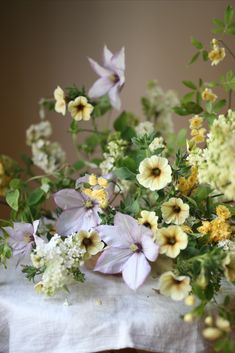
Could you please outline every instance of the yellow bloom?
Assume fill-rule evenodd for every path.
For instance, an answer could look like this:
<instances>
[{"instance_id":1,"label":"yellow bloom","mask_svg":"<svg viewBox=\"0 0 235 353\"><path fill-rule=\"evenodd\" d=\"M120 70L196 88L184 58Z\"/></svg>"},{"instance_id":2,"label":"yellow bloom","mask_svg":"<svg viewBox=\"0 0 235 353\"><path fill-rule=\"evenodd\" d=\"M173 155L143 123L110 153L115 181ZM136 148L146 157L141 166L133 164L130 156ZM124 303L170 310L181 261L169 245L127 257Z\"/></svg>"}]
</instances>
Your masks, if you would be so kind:
<instances>
[{"instance_id":1,"label":"yellow bloom","mask_svg":"<svg viewBox=\"0 0 235 353\"><path fill-rule=\"evenodd\" d=\"M179 255L180 251L186 248L188 243L188 237L179 226L178 226L173 225L166 228L162 228L157 232L156 239L158 243L160 246L160 254L164 254L171 258L175 258Z\"/></svg>"},{"instance_id":2,"label":"yellow bloom","mask_svg":"<svg viewBox=\"0 0 235 353\"><path fill-rule=\"evenodd\" d=\"M205 234L203 235L209 234L209 233L211 230L211 225L209 221L203 221L201 226L196 229L202 234Z\"/></svg>"},{"instance_id":3,"label":"yellow bloom","mask_svg":"<svg viewBox=\"0 0 235 353\"><path fill-rule=\"evenodd\" d=\"M191 192L198 182L197 176L198 174L197 169L194 165L191 169L191 175L187 178L181 177L179 178L177 187L183 195L187 195Z\"/></svg>"},{"instance_id":4,"label":"yellow bloom","mask_svg":"<svg viewBox=\"0 0 235 353\"><path fill-rule=\"evenodd\" d=\"M88 102L86 97L80 96L76 98L68 104L68 109L70 112L73 119L77 121L84 120L86 121L90 119L92 111L93 111L94 107L90 104Z\"/></svg>"},{"instance_id":5,"label":"yellow bloom","mask_svg":"<svg viewBox=\"0 0 235 353\"><path fill-rule=\"evenodd\" d=\"M222 336L222 331L217 328L213 327L209 327L205 328L202 332L203 335L206 339L211 340L215 340Z\"/></svg>"},{"instance_id":6,"label":"yellow bloom","mask_svg":"<svg viewBox=\"0 0 235 353\"><path fill-rule=\"evenodd\" d=\"M167 224L172 223L179 225L184 223L187 218L188 218L189 214L189 207L187 204L183 203L182 199L178 198L170 198L169 201L163 203L161 207L161 210L163 219Z\"/></svg>"},{"instance_id":7,"label":"yellow bloom","mask_svg":"<svg viewBox=\"0 0 235 353\"><path fill-rule=\"evenodd\" d=\"M34 288L37 294L38 292L38 294L42 293L43 289L43 283L41 282L37 282L39 283L35 284Z\"/></svg>"},{"instance_id":8,"label":"yellow bloom","mask_svg":"<svg viewBox=\"0 0 235 353\"><path fill-rule=\"evenodd\" d=\"M97 179L96 175L92 174L89 176L88 183L92 186L98 185L97 184Z\"/></svg>"},{"instance_id":9,"label":"yellow bloom","mask_svg":"<svg viewBox=\"0 0 235 353\"><path fill-rule=\"evenodd\" d=\"M196 115L191 119L190 120L190 129L198 129L202 126L203 120L203 118L197 115Z\"/></svg>"},{"instance_id":10,"label":"yellow bloom","mask_svg":"<svg viewBox=\"0 0 235 353\"><path fill-rule=\"evenodd\" d=\"M201 95L203 100L205 101L214 102L215 102L218 97L216 97L218 96L214 94L211 89L207 88L205 88Z\"/></svg>"},{"instance_id":11,"label":"yellow bloom","mask_svg":"<svg viewBox=\"0 0 235 353\"><path fill-rule=\"evenodd\" d=\"M191 290L190 279L188 276L176 276L172 271L168 271L161 275L160 280L159 278L160 289L160 293L166 296L168 296L177 301L184 299L188 295Z\"/></svg>"},{"instance_id":12,"label":"yellow bloom","mask_svg":"<svg viewBox=\"0 0 235 353\"><path fill-rule=\"evenodd\" d=\"M152 212L144 210L142 211L141 212L141 218L138 219L138 222L143 225L149 228L150 228L154 235L155 234L158 229L158 217L157 217L155 212Z\"/></svg>"},{"instance_id":13,"label":"yellow bloom","mask_svg":"<svg viewBox=\"0 0 235 353\"><path fill-rule=\"evenodd\" d=\"M183 231L188 234L192 233L192 231L191 227L186 224L183 224L180 226Z\"/></svg>"},{"instance_id":14,"label":"yellow bloom","mask_svg":"<svg viewBox=\"0 0 235 353\"><path fill-rule=\"evenodd\" d=\"M54 97L56 101L55 106L55 111L62 114L64 116L66 112L66 104L64 91L62 90L60 86L56 86L58 87L54 90Z\"/></svg>"},{"instance_id":15,"label":"yellow bloom","mask_svg":"<svg viewBox=\"0 0 235 353\"><path fill-rule=\"evenodd\" d=\"M217 242L221 240L229 239L231 236L231 228L229 224L223 219L219 218L217 218L212 221L211 222L211 228L209 242Z\"/></svg>"},{"instance_id":16,"label":"yellow bloom","mask_svg":"<svg viewBox=\"0 0 235 353\"><path fill-rule=\"evenodd\" d=\"M192 141L196 143L197 144L201 143L205 141L205 136L200 134L197 135L192 138Z\"/></svg>"},{"instance_id":17,"label":"yellow bloom","mask_svg":"<svg viewBox=\"0 0 235 353\"><path fill-rule=\"evenodd\" d=\"M101 187L106 188L107 188L108 184L109 184L107 179L103 178L104 177L99 177L98 179L98 183Z\"/></svg>"},{"instance_id":18,"label":"yellow bloom","mask_svg":"<svg viewBox=\"0 0 235 353\"><path fill-rule=\"evenodd\" d=\"M225 49L223 48L218 47L220 46L215 45L213 49L208 53L208 57L211 62L211 64L212 66L217 65L224 59L225 55Z\"/></svg>"},{"instance_id":19,"label":"yellow bloom","mask_svg":"<svg viewBox=\"0 0 235 353\"><path fill-rule=\"evenodd\" d=\"M216 213L218 217L223 219L227 219L231 217L231 214L229 210L226 206L222 205L220 205L216 207Z\"/></svg>"},{"instance_id":20,"label":"yellow bloom","mask_svg":"<svg viewBox=\"0 0 235 353\"><path fill-rule=\"evenodd\" d=\"M225 275L228 281L233 282L235 282L235 251L231 252L229 252L224 261L223 265L225 269Z\"/></svg>"},{"instance_id":21,"label":"yellow bloom","mask_svg":"<svg viewBox=\"0 0 235 353\"><path fill-rule=\"evenodd\" d=\"M92 193L92 198L93 198L98 201L101 208L106 208L108 204L108 193L103 189L96 189L98 190L93 190Z\"/></svg>"},{"instance_id":22,"label":"yellow bloom","mask_svg":"<svg viewBox=\"0 0 235 353\"><path fill-rule=\"evenodd\" d=\"M139 171L141 173L137 175L137 179L140 184L146 188L148 188L152 191L163 189L167 184L171 182L172 178L171 174L172 174L171 168L166 158L156 156L152 156L152 157L144 159L140 164L139 167Z\"/></svg>"},{"instance_id":23,"label":"yellow bloom","mask_svg":"<svg viewBox=\"0 0 235 353\"><path fill-rule=\"evenodd\" d=\"M80 231L78 234L78 243L81 249L84 253L84 258L87 259L91 256L95 255L100 252L103 248L104 247L104 243L101 240L98 233L95 231Z\"/></svg>"}]
</instances>

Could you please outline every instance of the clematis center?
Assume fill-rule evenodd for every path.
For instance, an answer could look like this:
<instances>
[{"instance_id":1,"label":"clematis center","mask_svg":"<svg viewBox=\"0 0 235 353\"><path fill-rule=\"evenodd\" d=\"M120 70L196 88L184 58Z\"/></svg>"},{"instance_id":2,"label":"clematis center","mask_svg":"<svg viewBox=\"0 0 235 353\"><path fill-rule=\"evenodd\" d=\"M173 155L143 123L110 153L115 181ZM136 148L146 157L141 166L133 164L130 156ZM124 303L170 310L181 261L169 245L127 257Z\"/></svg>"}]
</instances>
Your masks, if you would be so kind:
<instances>
[{"instance_id":1,"label":"clematis center","mask_svg":"<svg viewBox=\"0 0 235 353\"><path fill-rule=\"evenodd\" d=\"M118 75L116 74L114 74L110 76L111 83L112 81L115 85L118 81L119 83L119 79L120 80Z\"/></svg>"},{"instance_id":2,"label":"clematis center","mask_svg":"<svg viewBox=\"0 0 235 353\"><path fill-rule=\"evenodd\" d=\"M132 252L137 252L138 253L142 251L142 245L139 243L134 243L132 244L131 244L130 248Z\"/></svg>"},{"instance_id":3,"label":"clematis center","mask_svg":"<svg viewBox=\"0 0 235 353\"><path fill-rule=\"evenodd\" d=\"M155 176L159 176L161 174L161 170L157 167L155 168L153 168L152 171L152 175Z\"/></svg>"},{"instance_id":4,"label":"clematis center","mask_svg":"<svg viewBox=\"0 0 235 353\"><path fill-rule=\"evenodd\" d=\"M33 236L31 234L27 234L27 232L24 236L24 238L23 238L25 243L29 243L33 240Z\"/></svg>"},{"instance_id":5,"label":"clematis center","mask_svg":"<svg viewBox=\"0 0 235 353\"><path fill-rule=\"evenodd\" d=\"M90 200L86 200L84 203L85 208L89 209L93 208L94 205L92 201Z\"/></svg>"}]
</instances>

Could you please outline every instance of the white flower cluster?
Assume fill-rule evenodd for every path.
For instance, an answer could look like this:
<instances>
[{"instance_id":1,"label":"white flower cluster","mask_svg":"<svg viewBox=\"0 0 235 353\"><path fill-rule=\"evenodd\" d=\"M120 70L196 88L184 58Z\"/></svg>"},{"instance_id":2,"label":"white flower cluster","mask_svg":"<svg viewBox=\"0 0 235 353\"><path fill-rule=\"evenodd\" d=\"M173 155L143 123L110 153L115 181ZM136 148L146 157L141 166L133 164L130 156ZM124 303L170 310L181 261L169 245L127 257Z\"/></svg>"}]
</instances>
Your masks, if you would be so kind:
<instances>
[{"instance_id":1,"label":"white flower cluster","mask_svg":"<svg viewBox=\"0 0 235 353\"><path fill-rule=\"evenodd\" d=\"M63 288L72 281L73 277L72 269L78 269L82 262L82 258L84 253L81 249L77 233L63 240L58 234L54 235L48 243L38 237L36 243L36 248L31 255L32 264L37 269L42 269L42 280L36 284L36 290L50 296L54 295L56 291Z\"/></svg>"},{"instance_id":2,"label":"white flower cluster","mask_svg":"<svg viewBox=\"0 0 235 353\"><path fill-rule=\"evenodd\" d=\"M168 134L173 132L172 108L179 104L179 101L175 92L171 90L164 92L162 88L159 86L157 81L149 81L147 89L147 94L145 100L148 106L148 112L145 112L148 114L148 118L154 118L155 122L154 126L156 131L160 131L162 136L166 138Z\"/></svg>"},{"instance_id":3,"label":"white flower cluster","mask_svg":"<svg viewBox=\"0 0 235 353\"><path fill-rule=\"evenodd\" d=\"M66 156L64 151L61 147L59 143L55 142L52 142L48 140L52 133L52 129L51 125L49 121L41 121L39 124L31 125L26 132L26 139L27 143L32 149L32 159L33 163L47 173L52 173L60 167L64 163Z\"/></svg>"},{"instance_id":4,"label":"white flower cluster","mask_svg":"<svg viewBox=\"0 0 235 353\"><path fill-rule=\"evenodd\" d=\"M143 121L145 122L140 122L135 128L136 133L138 137L141 137L145 135L145 134L149 135L154 132L154 126L152 122L148 121Z\"/></svg>"},{"instance_id":5,"label":"white flower cluster","mask_svg":"<svg viewBox=\"0 0 235 353\"><path fill-rule=\"evenodd\" d=\"M235 200L235 180L234 176L235 154L235 112L229 111L227 116L221 115L212 124L207 140L207 148L201 150L197 148L190 153L189 160L190 163L197 166L198 170L199 183L207 183L220 192L224 193L225 197L231 200Z\"/></svg>"},{"instance_id":6,"label":"white flower cluster","mask_svg":"<svg viewBox=\"0 0 235 353\"><path fill-rule=\"evenodd\" d=\"M118 140L113 140L108 143L107 148L107 152L106 152L103 154L104 160L100 165L101 170L103 175L108 174L113 169L115 161L124 156L124 154L126 147L127 143L125 140L121 139L116 139Z\"/></svg>"}]
</instances>

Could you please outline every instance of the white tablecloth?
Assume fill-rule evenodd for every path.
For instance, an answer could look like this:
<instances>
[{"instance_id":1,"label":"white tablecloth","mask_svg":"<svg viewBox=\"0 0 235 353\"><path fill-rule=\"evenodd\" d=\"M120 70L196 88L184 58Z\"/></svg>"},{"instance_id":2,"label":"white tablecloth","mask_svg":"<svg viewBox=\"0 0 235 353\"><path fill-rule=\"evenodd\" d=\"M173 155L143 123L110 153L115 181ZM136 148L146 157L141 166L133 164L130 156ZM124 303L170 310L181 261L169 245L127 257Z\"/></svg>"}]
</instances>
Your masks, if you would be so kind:
<instances>
[{"instance_id":1,"label":"white tablecloth","mask_svg":"<svg viewBox=\"0 0 235 353\"><path fill-rule=\"evenodd\" d=\"M26 280L19 267L17 271L0 269L0 353L88 353L128 347L138 348L148 351L170 353L195 353L204 352L204 344L197 324L186 324L179 318L180 314L188 310L182 303L177 303L155 293L151 288L156 287L156 280L150 279L135 293L124 284L120 276L105 276L85 270L86 282L72 287L68 300L71 305L64 305L66 294L61 294L55 298L46 298L35 293L33 285Z\"/></svg>"}]
</instances>

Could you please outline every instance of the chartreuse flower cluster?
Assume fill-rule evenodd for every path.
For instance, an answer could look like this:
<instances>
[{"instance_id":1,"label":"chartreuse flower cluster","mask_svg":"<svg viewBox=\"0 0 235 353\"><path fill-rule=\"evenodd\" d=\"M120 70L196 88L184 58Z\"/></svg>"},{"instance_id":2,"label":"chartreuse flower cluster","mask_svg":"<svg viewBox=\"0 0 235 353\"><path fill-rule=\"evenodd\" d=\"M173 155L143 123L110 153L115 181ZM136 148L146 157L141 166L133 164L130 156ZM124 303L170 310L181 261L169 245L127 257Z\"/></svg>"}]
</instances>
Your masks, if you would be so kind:
<instances>
[{"instance_id":1,"label":"chartreuse flower cluster","mask_svg":"<svg viewBox=\"0 0 235 353\"><path fill-rule=\"evenodd\" d=\"M164 92L154 80L149 82L146 95L142 99L143 112L146 119L142 122L132 113L123 111L115 118L112 129L100 129L99 119L114 108L118 110L121 106L120 95L125 82L125 48L114 54L105 46L102 65L89 58L90 63L99 78L88 91L73 86L62 89L59 85L54 92L54 98L40 100L41 112L47 109L72 118L68 129L78 157L71 166L66 162L64 153L58 144L49 141L53 129L43 113L41 122L30 127L26 134L27 144L32 147L32 157L24 156L24 166L16 167L13 161L3 156L0 160L0 192L11 209L10 221L0 221L0 261L5 265L11 254L19 257L18 262L22 262L25 256L31 256L32 265L23 266L23 271L29 279L35 279L35 291L51 296L68 287L74 281L84 282L83 267L91 257L96 256L97 261L93 270L106 274L121 273L124 281L131 289L137 290L152 274L156 293L177 301L183 300L191 310L184 315L184 321L191 322L203 316L202 333L206 339L215 341L215 350L225 353L235 353L235 342L230 338L235 326L235 312L231 305L231 295L226 296L222 304L218 304L217 295L221 295L224 286L235 285L235 173L235 114L232 108L232 94L235 89L235 78L231 70L215 82L183 80L183 84L190 90L179 100L173 91ZM194 63L201 55L205 62L210 61L214 70L227 55L235 55L222 38L212 40L208 51L200 41L192 37L192 44L197 50L190 63ZM224 21L215 20L215 33L235 34L232 8L228 6L225 12ZM173 110L181 116L189 116L190 139L186 141L186 130L181 130L178 135L173 134L172 114ZM49 199L54 203L54 208L49 210L44 202ZM220 99L217 87L225 89L225 96ZM34 165L47 174L35 175ZM81 127L81 120L87 123L87 128Z\"/></svg>"}]
</instances>

